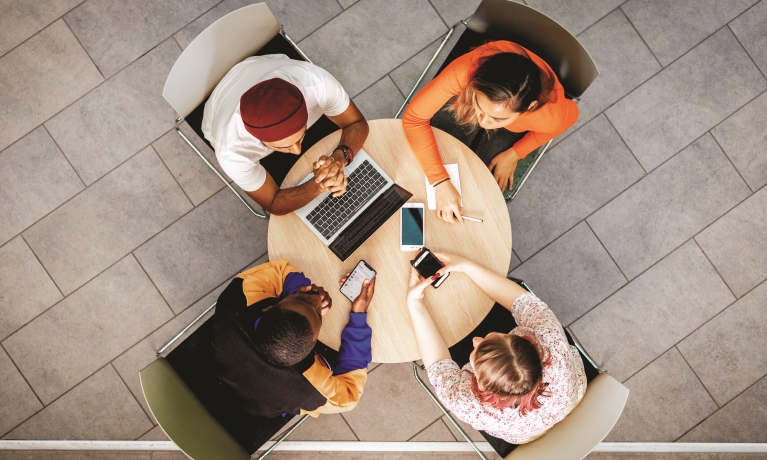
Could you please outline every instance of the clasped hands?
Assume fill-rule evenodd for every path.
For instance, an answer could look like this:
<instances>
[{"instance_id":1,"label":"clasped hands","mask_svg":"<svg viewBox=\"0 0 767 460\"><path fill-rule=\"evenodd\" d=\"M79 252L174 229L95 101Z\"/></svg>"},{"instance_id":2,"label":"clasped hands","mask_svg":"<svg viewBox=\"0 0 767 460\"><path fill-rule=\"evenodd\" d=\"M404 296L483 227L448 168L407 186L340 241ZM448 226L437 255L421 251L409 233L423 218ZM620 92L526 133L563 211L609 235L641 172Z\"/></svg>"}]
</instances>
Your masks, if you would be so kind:
<instances>
[{"instance_id":1,"label":"clasped hands","mask_svg":"<svg viewBox=\"0 0 767 460\"><path fill-rule=\"evenodd\" d=\"M337 158L333 155L323 155L318 160L313 163L314 182L324 191L332 192L332 196L337 197L343 194L346 190L348 180L344 171L345 161L343 157Z\"/></svg>"}]
</instances>

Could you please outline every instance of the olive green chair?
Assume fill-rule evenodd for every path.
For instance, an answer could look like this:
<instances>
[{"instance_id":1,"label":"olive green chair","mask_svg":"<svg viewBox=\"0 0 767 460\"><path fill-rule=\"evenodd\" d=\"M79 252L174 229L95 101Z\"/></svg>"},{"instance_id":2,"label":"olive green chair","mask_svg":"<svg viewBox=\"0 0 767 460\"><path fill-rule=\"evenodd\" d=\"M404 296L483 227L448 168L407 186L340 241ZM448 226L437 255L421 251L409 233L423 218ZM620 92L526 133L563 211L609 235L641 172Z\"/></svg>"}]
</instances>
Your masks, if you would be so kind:
<instances>
[{"instance_id":1,"label":"olive green chair","mask_svg":"<svg viewBox=\"0 0 767 460\"><path fill-rule=\"evenodd\" d=\"M550 17L532 7L509 0L483 0L469 20L462 22L451 28L397 113L398 118L419 88L442 52L446 42L461 23L465 26L465 30L454 46L448 53L437 74L456 58L478 46L492 40L508 40L519 44L536 54L548 63L557 76L565 91L566 97L577 101L599 74L596 64L585 48L574 35ZM551 140L531 153L517 165L512 189L504 192L504 198L508 201L515 197L551 144Z\"/></svg>"}]
</instances>

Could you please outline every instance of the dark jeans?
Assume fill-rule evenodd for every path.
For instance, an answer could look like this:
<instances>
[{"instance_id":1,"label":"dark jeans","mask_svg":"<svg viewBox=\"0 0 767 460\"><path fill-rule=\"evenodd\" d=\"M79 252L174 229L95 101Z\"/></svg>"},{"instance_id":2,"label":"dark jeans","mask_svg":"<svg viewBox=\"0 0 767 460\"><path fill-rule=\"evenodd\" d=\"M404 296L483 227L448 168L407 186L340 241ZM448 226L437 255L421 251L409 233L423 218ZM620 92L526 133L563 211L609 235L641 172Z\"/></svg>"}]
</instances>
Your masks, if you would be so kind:
<instances>
[{"instance_id":1,"label":"dark jeans","mask_svg":"<svg viewBox=\"0 0 767 460\"><path fill-rule=\"evenodd\" d=\"M526 132L518 133L510 131L504 128L489 131L479 128L475 133L467 133L465 127L457 123L452 113L447 108L449 101L431 118L431 126L442 130L459 140L472 150L483 162L485 165L489 165L493 158L502 152L510 148L520 139L526 134Z\"/></svg>"}]
</instances>

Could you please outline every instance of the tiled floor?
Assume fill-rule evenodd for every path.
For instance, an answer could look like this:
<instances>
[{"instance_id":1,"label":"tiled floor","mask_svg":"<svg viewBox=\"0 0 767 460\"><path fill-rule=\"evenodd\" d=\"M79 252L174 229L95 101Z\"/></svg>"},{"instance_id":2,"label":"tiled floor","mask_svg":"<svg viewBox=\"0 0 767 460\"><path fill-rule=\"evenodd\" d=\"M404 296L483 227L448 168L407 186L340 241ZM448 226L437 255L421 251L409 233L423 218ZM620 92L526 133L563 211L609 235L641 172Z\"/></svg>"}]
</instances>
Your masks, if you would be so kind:
<instances>
[{"instance_id":1,"label":"tiled floor","mask_svg":"<svg viewBox=\"0 0 767 460\"><path fill-rule=\"evenodd\" d=\"M513 274L525 278L598 361L632 390L626 410L608 441L767 442L767 309L767 38L767 0L526 0L576 33L596 60L602 74L580 100L580 122L559 139L509 208L514 234ZM153 360L155 350L214 301L229 279L243 268L266 259L266 221L253 217L171 130L175 113L160 96L166 75L181 51L207 24L252 0L134 0L23 0L0 5L0 357L0 435L7 439L165 439L146 409L136 373ZM479 1L439 0L267 0L285 29L314 61L336 75L369 119L393 117L449 26L470 15ZM456 441L458 436L412 378L410 363L375 366L357 410L309 421L291 436L292 440ZM15 458L71 458L66 455L20 453ZM143 453L129 458L181 458L172 454Z\"/></svg>"}]
</instances>

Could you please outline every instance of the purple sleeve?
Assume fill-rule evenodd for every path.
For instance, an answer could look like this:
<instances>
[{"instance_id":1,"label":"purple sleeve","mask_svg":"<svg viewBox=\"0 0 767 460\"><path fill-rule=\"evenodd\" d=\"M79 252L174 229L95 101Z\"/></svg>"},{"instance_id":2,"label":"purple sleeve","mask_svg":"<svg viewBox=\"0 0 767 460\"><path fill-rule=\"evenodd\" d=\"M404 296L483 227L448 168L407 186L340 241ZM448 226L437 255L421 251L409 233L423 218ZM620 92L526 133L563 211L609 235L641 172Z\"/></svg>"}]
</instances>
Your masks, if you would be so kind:
<instances>
[{"instance_id":1,"label":"purple sleeve","mask_svg":"<svg viewBox=\"0 0 767 460\"><path fill-rule=\"evenodd\" d=\"M359 369L366 369L368 365L372 360L371 342L372 336L372 329L366 324L367 313L354 313L352 312L348 323L342 332L341 337L341 344L337 364L333 370L333 375L338 375Z\"/></svg>"},{"instance_id":2,"label":"purple sleeve","mask_svg":"<svg viewBox=\"0 0 767 460\"><path fill-rule=\"evenodd\" d=\"M286 277L283 283L283 291L280 296L280 299L285 298L285 297L296 293L300 287L311 285L311 281L307 278L306 278L302 272L290 272Z\"/></svg>"}]
</instances>

